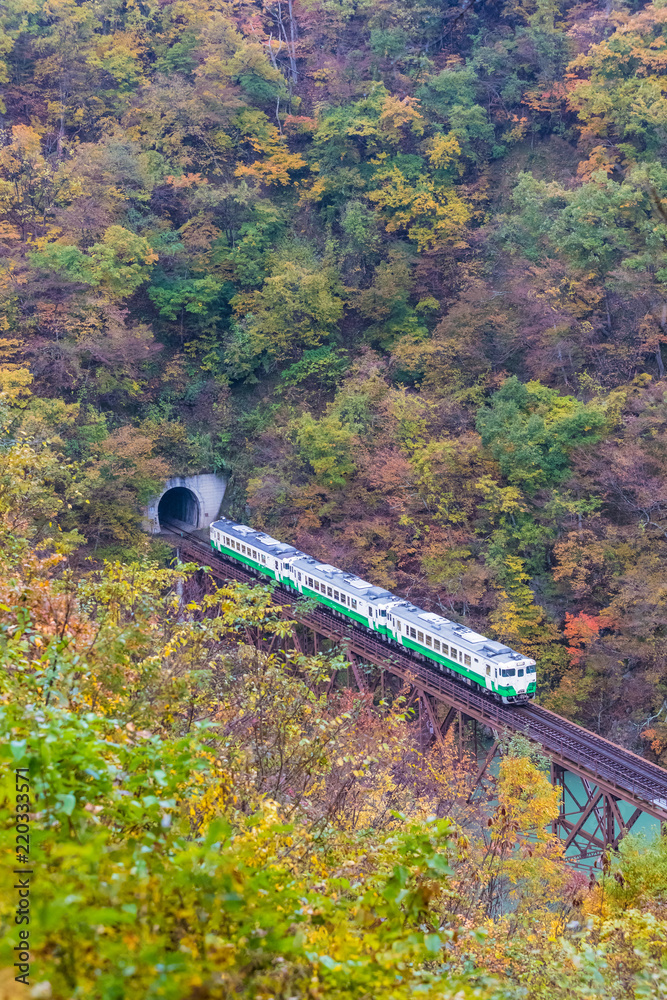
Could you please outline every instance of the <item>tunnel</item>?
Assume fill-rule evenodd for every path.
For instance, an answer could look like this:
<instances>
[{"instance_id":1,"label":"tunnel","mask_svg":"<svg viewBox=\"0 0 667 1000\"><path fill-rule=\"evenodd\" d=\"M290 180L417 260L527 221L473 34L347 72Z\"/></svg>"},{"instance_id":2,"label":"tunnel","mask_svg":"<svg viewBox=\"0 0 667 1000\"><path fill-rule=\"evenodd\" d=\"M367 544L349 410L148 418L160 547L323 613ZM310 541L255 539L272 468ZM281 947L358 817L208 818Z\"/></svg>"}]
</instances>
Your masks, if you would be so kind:
<instances>
[{"instance_id":1,"label":"tunnel","mask_svg":"<svg viewBox=\"0 0 667 1000\"><path fill-rule=\"evenodd\" d=\"M199 503L194 493L186 487L178 486L166 491L160 499L158 507L158 515L160 526L164 526L164 521L178 521L193 527L199 527Z\"/></svg>"}]
</instances>

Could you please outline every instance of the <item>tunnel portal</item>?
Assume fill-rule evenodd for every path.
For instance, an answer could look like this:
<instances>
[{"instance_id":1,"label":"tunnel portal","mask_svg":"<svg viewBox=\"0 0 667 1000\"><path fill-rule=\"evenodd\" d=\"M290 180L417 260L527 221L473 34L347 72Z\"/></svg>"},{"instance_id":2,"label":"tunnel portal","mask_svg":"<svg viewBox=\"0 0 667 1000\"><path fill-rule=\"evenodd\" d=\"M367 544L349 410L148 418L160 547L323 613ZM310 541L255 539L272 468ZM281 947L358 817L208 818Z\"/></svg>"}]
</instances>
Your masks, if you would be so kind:
<instances>
[{"instance_id":1,"label":"tunnel portal","mask_svg":"<svg viewBox=\"0 0 667 1000\"><path fill-rule=\"evenodd\" d=\"M194 493L186 487L176 486L166 491L160 499L158 507L158 517L161 528L165 521L178 521L195 528L199 527L199 503Z\"/></svg>"},{"instance_id":2,"label":"tunnel portal","mask_svg":"<svg viewBox=\"0 0 667 1000\"><path fill-rule=\"evenodd\" d=\"M189 476L174 476L166 481L161 492L148 501L143 511L142 526L149 534L156 534L163 530L165 521L177 521L189 529L205 529L218 515L225 493L228 478L224 475L211 473L201 473Z\"/></svg>"}]
</instances>

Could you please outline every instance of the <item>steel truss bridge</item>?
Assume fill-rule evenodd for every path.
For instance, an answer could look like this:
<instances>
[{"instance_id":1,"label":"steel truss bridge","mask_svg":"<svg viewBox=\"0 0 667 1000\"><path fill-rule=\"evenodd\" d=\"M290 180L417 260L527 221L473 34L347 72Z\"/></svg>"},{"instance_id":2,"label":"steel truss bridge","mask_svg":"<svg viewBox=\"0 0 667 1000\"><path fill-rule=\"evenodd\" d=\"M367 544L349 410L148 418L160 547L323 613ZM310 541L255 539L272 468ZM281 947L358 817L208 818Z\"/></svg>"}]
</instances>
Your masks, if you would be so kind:
<instances>
[{"instance_id":1,"label":"steel truss bridge","mask_svg":"<svg viewBox=\"0 0 667 1000\"><path fill-rule=\"evenodd\" d=\"M276 585L271 601L284 609L284 614L313 633L313 650L317 650L318 637L324 637L344 650L360 692L368 694L368 679L362 664L373 664L380 669L383 687L386 675L407 683L413 688L408 705L418 700L420 715L425 716L432 739L441 742L452 725L458 723L459 737L462 743L464 723L471 719L477 736L477 723L497 734L508 731L521 734L540 746L551 761L551 782L561 788L561 812L552 829L563 839L568 861L593 861L610 849L616 849L622 837L633 828L643 813L667 824L667 771L643 758L535 704L517 707L503 706L451 676L444 676L427 667L418 657L354 625L344 617L320 608L313 610L301 609L293 592ZM252 584L266 580L212 550L209 543L179 523L166 523L164 539L178 549L180 557L210 568L211 575L218 580L233 580ZM496 737L476 773L475 787L479 784L495 757L501 750L500 739Z\"/></svg>"}]
</instances>

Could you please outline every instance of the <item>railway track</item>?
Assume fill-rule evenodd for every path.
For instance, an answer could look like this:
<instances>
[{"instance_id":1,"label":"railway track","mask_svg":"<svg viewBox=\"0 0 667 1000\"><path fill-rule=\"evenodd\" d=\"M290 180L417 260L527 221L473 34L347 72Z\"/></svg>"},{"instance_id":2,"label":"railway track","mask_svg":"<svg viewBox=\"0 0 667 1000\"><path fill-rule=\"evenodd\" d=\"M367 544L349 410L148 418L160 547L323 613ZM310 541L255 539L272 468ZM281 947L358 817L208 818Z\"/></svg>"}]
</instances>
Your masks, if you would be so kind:
<instances>
[{"instance_id":1,"label":"railway track","mask_svg":"<svg viewBox=\"0 0 667 1000\"><path fill-rule=\"evenodd\" d=\"M278 585L273 591L273 601L302 624L328 637L351 652L401 678L410 680L419 689L497 731L507 729L524 735L541 745L554 762L569 771L593 782L606 792L667 823L667 771L637 755L535 704L511 707L499 704L453 677L441 675L414 656L352 624L342 616L321 609L301 611L298 597ZM177 523L168 522L166 539L179 549L183 556L210 567L213 576L255 584L262 578L213 551L207 541Z\"/></svg>"}]
</instances>

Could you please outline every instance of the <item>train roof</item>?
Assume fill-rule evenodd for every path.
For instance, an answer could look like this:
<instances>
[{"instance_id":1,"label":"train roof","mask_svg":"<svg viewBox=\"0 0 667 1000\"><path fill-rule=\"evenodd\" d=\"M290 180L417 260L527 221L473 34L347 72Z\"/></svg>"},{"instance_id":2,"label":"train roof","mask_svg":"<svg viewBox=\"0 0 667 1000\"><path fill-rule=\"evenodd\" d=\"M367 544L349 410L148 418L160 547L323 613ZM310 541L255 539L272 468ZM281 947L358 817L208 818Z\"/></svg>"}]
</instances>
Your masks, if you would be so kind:
<instances>
[{"instance_id":1,"label":"train roof","mask_svg":"<svg viewBox=\"0 0 667 1000\"><path fill-rule=\"evenodd\" d=\"M409 602L398 599L399 603L391 608L391 614L417 627L448 640L480 656L491 659L495 662L524 659L524 656L505 645L482 635L464 625L431 612L427 612Z\"/></svg>"},{"instance_id":2,"label":"train roof","mask_svg":"<svg viewBox=\"0 0 667 1000\"><path fill-rule=\"evenodd\" d=\"M368 601L385 601L397 600L394 595L384 589L362 580L354 574L345 572L335 567L320 562L313 557L300 554L291 561L296 568L311 575L334 585L340 590L344 591L353 597L362 597Z\"/></svg>"},{"instance_id":3,"label":"train roof","mask_svg":"<svg viewBox=\"0 0 667 1000\"><path fill-rule=\"evenodd\" d=\"M282 558L288 558L300 553L295 547L279 541L263 532L222 517L214 522L211 526L243 541L249 542L260 551Z\"/></svg>"}]
</instances>

